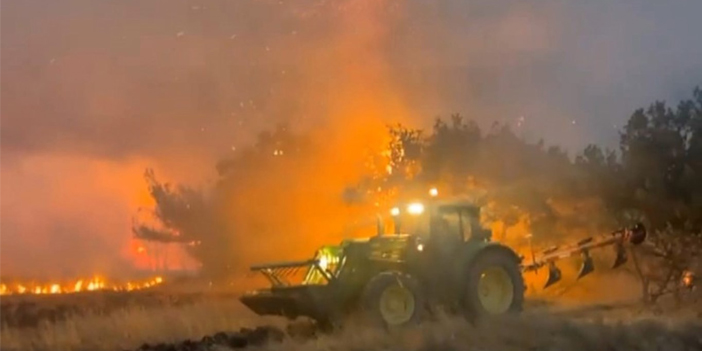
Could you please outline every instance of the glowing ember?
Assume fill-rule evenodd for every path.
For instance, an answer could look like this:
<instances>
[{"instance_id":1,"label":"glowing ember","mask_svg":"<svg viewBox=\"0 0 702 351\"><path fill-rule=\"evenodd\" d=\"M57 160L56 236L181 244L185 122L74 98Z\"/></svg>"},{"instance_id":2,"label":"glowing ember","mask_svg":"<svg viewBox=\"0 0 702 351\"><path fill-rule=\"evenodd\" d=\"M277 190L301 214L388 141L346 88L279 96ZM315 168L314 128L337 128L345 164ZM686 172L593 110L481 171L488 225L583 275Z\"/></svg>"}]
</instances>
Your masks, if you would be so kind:
<instances>
[{"instance_id":1,"label":"glowing ember","mask_svg":"<svg viewBox=\"0 0 702 351\"><path fill-rule=\"evenodd\" d=\"M107 280L101 277L95 277L91 279L83 279L68 283L44 283L40 284L32 283L16 283L8 284L4 283L0 284L0 295L31 294L61 294L74 293L88 291L131 291L144 289L156 286L164 282L163 277L158 276L142 281L130 281L123 283L108 283Z\"/></svg>"},{"instance_id":2,"label":"glowing ember","mask_svg":"<svg viewBox=\"0 0 702 351\"><path fill-rule=\"evenodd\" d=\"M696 279L695 274L691 271L687 270L683 272L682 281L682 283L685 288L690 288L690 289L694 288Z\"/></svg>"}]
</instances>

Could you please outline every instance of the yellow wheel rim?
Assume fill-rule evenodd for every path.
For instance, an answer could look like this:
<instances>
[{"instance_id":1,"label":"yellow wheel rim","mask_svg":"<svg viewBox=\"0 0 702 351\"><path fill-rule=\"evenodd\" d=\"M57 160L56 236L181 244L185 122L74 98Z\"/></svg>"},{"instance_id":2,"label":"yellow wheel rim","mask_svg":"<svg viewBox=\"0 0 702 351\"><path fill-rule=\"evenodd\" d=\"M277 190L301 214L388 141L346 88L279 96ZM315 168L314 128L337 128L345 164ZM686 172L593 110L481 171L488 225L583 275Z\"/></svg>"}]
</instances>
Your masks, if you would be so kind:
<instances>
[{"instance_id":1,"label":"yellow wheel rim","mask_svg":"<svg viewBox=\"0 0 702 351\"><path fill-rule=\"evenodd\" d=\"M411 319L415 309L415 300L413 294L407 289L398 285L393 285L384 290L380 297L380 312L385 322L390 325L399 325L407 322Z\"/></svg>"},{"instance_id":2,"label":"yellow wheel rim","mask_svg":"<svg viewBox=\"0 0 702 351\"><path fill-rule=\"evenodd\" d=\"M507 271L500 267L491 267L482 272L478 285L478 293L479 299L484 309L491 314L499 314L507 312L514 298L514 286Z\"/></svg>"}]
</instances>

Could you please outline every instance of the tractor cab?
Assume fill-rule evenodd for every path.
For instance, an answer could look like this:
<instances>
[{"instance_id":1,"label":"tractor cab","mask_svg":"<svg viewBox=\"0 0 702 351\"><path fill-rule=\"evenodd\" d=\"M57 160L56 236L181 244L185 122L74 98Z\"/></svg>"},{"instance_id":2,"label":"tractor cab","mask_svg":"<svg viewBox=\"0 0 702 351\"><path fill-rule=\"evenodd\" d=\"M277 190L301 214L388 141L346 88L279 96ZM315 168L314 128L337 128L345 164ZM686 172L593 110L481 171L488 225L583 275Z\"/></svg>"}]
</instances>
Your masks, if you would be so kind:
<instances>
[{"instance_id":1,"label":"tractor cab","mask_svg":"<svg viewBox=\"0 0 702 351\"><path fill-rule=\"evenodd\" d=\"M431 242L460 243L470 241L489 241L491 237L491 231L483 227L480 222L480 207L464 200L431 200L424 202L411 202L399 205L391 209L393 233L398 234L408 234L416 236L423 241Z\"/></svg>"}]
</instances>

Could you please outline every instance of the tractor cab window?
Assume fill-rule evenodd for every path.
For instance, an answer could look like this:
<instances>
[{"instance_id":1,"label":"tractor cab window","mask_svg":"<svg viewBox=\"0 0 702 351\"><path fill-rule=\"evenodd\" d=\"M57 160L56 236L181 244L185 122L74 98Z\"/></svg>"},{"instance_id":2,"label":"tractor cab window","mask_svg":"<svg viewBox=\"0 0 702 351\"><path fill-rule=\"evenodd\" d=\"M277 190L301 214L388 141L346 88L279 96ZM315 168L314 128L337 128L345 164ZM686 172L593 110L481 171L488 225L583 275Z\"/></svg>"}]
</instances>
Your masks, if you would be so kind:
<instances>
[{"instance_id":1,"label":"tractor cab window","mask_svg":"<svg viewBox=\"0 0 702 351\"><path fill-rule=\"evenodd\" d=\"M429 236L429 225L428 216L425 214L412 214L402 213L393 217L391 232L401 234L411 234L423 237Z\"/></svg>"},{"instance_id":2,"label":"tractor cab window","mask_svg":"<svg viewBox=\"0 0 702 351\"><path fill-rule=\"evenodd\" d=\"M471 239L474 234L479 234L481 231L479 220L471 208L459 207L446 207L439 208L432 222L432 235L436 235L462 241Z\"/></svg>"},{"instance_id":3,"label":"tractor cab window","mask_svg":"<svg viewBox=\"0 0 702 351\"><path fill-rule=\"evenodd\" d=\"M457 211L441 209L434 218L432 222L432 236L445 238L463 239L463 230L461 222L460 212Z\"/></svg>"},{"instance_id":4,"label":"tractor cab window","mask_svg":"<svg viewBox=\"0 0 702 351\"><path fill-rule=\"evenodd\" d=\"M443 207L438 209L432 221L432 236L437 240L453 242L459 242L470 236L470 227L466 221L465 215L461 209L457 207Z\"/></svg>"}]
</instances>

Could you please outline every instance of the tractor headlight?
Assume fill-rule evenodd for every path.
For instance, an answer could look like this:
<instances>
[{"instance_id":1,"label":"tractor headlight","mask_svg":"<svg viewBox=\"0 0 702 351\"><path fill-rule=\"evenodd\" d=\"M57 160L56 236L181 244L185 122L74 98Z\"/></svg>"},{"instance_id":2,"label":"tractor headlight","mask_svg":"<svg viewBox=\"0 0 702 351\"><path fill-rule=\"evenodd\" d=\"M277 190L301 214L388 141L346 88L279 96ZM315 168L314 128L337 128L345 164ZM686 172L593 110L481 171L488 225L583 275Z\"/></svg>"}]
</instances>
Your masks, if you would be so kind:
<instances>
[{"instance_id":1,"label":"tractor headlight","mask_svg":"<svg viewBox=\"0 0 702 351\"><path fill-rule=\"evenodd\" d=\"M390 212L392 216L398 216L400 213L400 209L396 207L392 208Z\"/></svg>"},{"instance_id":2,"label":"tractor headlight","mask_svg":"<svg viewBox=\"0 0 702 351\"><path fill-rule=\"evenodd\" d=\"M422 238L418 237L416 237L414 242L416 249L418 252L422 252L424 249L424 244Z\"/></svg>"},{"instance_id":3,"label":"tractor headlight","mask_svg":"<svg viewBox=\"0 0 702 351\"><path fill-rule=\"evenodd\" d=\"M413 203L408 205L407 210L409 214L416 215L422 214L424 211L424 205L420 203Z\"/></svg>"},{"instance_id":4,"label":"tractor headlight","mask_svg":"<svg viewBox=\"0 0 702 351\"><path fill-rule=\"evenodd\" d=\"M326 255L321 255L318 260L318 264L320 268L324 271L326 271L328 267L329 261Z\"/></svg>"}]
</instances>

